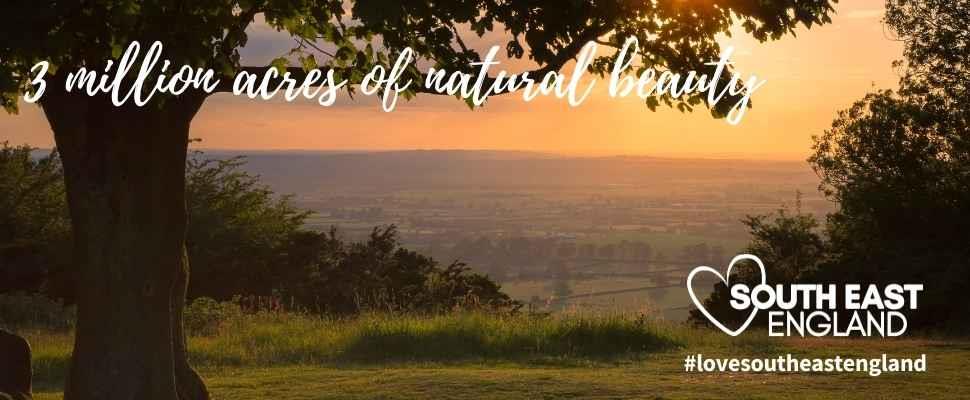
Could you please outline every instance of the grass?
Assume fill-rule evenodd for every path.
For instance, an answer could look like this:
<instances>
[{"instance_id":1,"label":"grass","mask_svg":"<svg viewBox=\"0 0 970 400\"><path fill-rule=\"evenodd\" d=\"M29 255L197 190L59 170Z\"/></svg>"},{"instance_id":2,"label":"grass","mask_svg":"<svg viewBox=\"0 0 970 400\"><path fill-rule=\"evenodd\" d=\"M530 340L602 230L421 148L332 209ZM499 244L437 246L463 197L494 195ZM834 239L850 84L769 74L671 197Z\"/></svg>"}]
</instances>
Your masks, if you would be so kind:
<instances>
[{"instance_id":1,"label":"grass","mask_svg":"<svg viewBox=\"0 0 970 400\"><path fill-rule=\"evenodd\" d=\"M233 317L210 334L189 337L189 357L198 366L274 366L279 365L393 362L452 362L494 360L529 361L559 359L606 359L667 350L683 346L689 331L678 327L620 314L608 315L510 316L479 313L458 313L434 316L372 314L350 319L331 319L289 314L262 314ZM27 330L22 332L33 345L36 380L40 382L57 381L62 377L72 344L72 332L66 331Z\"/></svg>"},{"instance_id":2,"label":"grass","mask_svg":"<svg viewBox=\"0 0 970 400\"><path fill-rule=\"evenodd\" d=\"M733 338L711 331L620 314L537 316L496 316L469 312L430 317L414 316L371 315L345 320L267 314L232 319L208 336L190 337L190 358L204 376L215 399L500 399L557 399L580 398L610 399L723 398L866 398L889 399L934 398L969 398L970 344L959 340L882 340L824 339L774 340L754 334ZM801 357L873 357L886 353L891 357L914 357L927 353L929 373L887 373L875 378L863 373L823 374L704 374L683 372L684 356L701 352L707 357L774 357L788 353ZM33 344L37 399L59 398L71 344L71 332L23 331Z\"/></svg>"}]
</instances>

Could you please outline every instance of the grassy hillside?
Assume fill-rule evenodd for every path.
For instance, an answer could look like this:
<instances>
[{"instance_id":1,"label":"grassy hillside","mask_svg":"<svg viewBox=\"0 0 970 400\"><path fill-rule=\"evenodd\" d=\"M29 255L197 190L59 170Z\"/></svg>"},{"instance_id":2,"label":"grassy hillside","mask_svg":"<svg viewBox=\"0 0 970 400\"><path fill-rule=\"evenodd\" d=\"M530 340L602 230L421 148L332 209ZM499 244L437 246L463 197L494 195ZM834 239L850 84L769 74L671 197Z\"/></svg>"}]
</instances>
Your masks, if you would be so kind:
<instances>
[{"instance_id":1,"label":"grassy hillside","mask_svg":"<svg viewBox=\"0 0 970 400\"><path fill-rule=\"evenodd\" d=\"M466 313L432 317L371 315L351 320L330 320L283 314L235 317L199 331L190 340L190 356L208 382L216 399L403 399L426 398L454 399L661 398L967 398L970 388L966 378L970 365L970 343L951 340L844 340L824 339L772 340L756 334L734 338L719 333L627 315L584 315L503 317ZM929 373L886 373L876 378L863 373L819 374L718 374L684 373L683 357L697 352L709 357L774 357L788 353L801 357L877 357L886 352L891 357L915 357L927 353ZM71 344L71 333L24 329L34 348L37 399L59 399Z\"/></svg>"}]
</instances>

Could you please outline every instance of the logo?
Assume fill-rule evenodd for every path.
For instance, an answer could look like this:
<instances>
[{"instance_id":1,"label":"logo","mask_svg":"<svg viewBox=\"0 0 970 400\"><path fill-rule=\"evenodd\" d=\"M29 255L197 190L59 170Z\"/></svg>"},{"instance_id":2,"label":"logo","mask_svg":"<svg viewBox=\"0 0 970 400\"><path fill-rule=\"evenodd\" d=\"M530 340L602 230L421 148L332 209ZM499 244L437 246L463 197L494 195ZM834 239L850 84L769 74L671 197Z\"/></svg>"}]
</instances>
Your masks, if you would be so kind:
<instances>
[{"instance_id":1,"label":"logo","mask_svg":"<svg viewBox=\"0 0 970 400\"><path fill-rule=\"evenodd\" d=\"M906 315L901 310L917 310L919 293L923 291L923 284L889 284L885 286L853 284L808 284L768 285L765 265L758 257L750 254L741 254L732 259L723 275L717 270L708 266L698 266L691 271L686 280L688 292L696 308L715 326L730 336L738 336L750 326L760 312L768 312L768 336L875 336L892 337L904 334L908 326ZM729 291L730 306L735 310L748 313L737 329L730 329L710 312L696 295L693 284L694 278L703 273L712 274L722 282ZM761 282L752 287L745 283L731 283L731 273L737 263L746 260L753 262L761 276L755 279Z\"/></svg>"},{"instance_id":2,"label":"logo","mask_svg":"<svg viewBox=\"0 0 970 400\"><path fill-rule=\"evenodd\" d=\"M747 318L737 330L731 330L725 326L707 311L702 301L698 299L693 289L692 283L694 278L698 273L705 272L711 273L718 277L727 287L731 287L729 281L732 269L737 262L744 260L753 260L759 268L761 283L766 284L766 274L764 266L762 262L758 257L748 254L741 254L732 259L724 275L712 268L707 266L698 266L691 271L687 278L687 288L691 298L698 309L704 316L716 326L729 335L736 336L743 332L750 324L756 316L758 310L753 307Z\"/></svg>"}]
</instances>

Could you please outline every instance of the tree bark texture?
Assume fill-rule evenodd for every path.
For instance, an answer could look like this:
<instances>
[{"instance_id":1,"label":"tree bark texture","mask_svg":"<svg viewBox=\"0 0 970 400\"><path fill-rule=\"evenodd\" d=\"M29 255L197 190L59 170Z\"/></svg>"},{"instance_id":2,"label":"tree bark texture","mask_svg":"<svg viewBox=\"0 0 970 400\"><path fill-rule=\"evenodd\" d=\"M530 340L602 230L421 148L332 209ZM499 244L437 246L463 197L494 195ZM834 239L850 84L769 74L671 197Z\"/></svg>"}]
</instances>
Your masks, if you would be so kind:
<instances>
[{"instance_id":1,"label":"tree bark texture","mask_svg":"<svg viewBox=\"0 0 970 400\"><path fill-rule=\"evenodd\" d=\"M186 216L185 193L185 161L190 123L204 100L200 94L167 99L140 107L128 104L117 108L105 98L76 94L48 92L41 103L53 132L64 166L68 200L75 240L78 316L74 349L65 395L66 400L206 400L208 394L201 379L188 365L182 321L189 267L185 249Z\"/></svg>"}]
</instances>

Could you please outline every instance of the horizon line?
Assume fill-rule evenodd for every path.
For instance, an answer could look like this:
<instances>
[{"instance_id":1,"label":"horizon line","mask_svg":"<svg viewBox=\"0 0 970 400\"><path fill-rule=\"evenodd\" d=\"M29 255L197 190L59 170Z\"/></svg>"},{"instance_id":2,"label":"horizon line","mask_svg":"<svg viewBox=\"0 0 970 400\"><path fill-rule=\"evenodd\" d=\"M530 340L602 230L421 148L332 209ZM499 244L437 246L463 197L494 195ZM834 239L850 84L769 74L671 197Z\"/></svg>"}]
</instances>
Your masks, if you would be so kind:
<instances>
[{"instance_id":1,"label":"horizon line","mask_svg":"<svg viewBox=\"0 0 970 400\"><path fill-rule=\"evenodd\" d=\"M749 161L778 162L807 162L807 156L803 154L787 153L743 153L735 152L713 153L700 152L694 153L667 152L659 153L630 153L599 151L595 152L563 151L520 149L474 148L425 148L421 147L405 148L306 148L236 148L214 147L193 147L190 142L189 150L196 150L204 152L237 153L305 153L357 154L407 152L484 152L507 153L524 153L549 157L572 158L645 158L674 160ZM51 151L53 147L32 147L36 151Z\"/></svg>"},{"instance_id":2,"label":"horizon line","mask_svg":"<svg viewBox=\"0 0 970 400\"><path fill-rule=\"evenodd\" d=\"M600 151L592 152L519 149L491 148L443 148L431 147L387 148L236 148L214 147L189 147L193 150L223 152L236 152L323 153L382 153L405 152L468 152L529 153L539 155L569 158L620 158L624 157L689 160L719 160L807 162L807 154L785 153L747 153L733 152L713 153L701 152L693 153L683 152L631 153Z\"/></svg>"}]
</instances>

